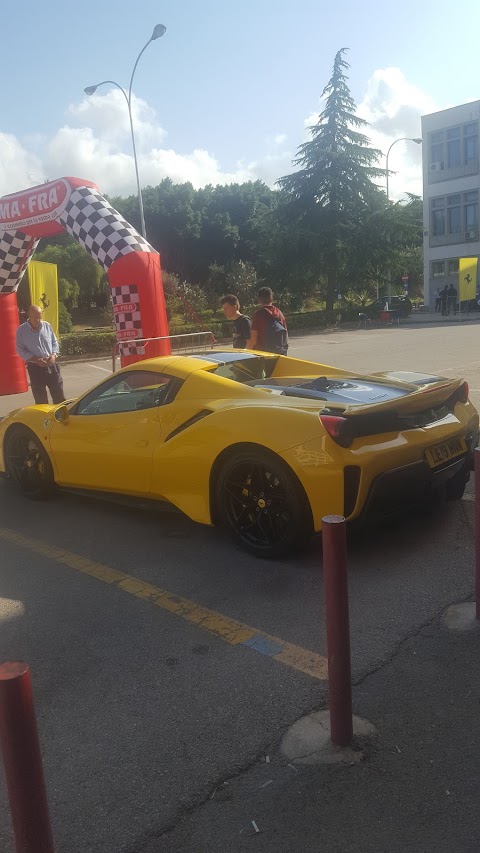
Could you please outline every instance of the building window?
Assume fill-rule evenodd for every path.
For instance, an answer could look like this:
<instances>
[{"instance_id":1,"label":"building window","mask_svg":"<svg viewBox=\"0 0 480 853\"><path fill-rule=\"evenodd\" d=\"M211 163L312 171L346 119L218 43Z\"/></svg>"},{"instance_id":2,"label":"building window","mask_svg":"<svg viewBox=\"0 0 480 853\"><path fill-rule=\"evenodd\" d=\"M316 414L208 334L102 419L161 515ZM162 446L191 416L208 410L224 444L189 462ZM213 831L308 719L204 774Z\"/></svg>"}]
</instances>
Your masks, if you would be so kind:
<instances>
[{"instance_id":1,"label":"building window","mask_svg":"<svg viewBox=\"0 0 480 853\"><path fill-rule=\"evenodd\" d=\"M447 197L447 232L450 234L456 234L461 232L462 228L461 201L461 194L457 194Z\"/></svg>"},{"instance_id":2,"label":"building window","mask_svg":"<svg viewBox=\"0 0 480 853\"><path fill-rule=\"evenodd\" d=\"M464 158L465 164L475 163L478 159L478 126L477 121L464 126Z\"/></svg>"},{"instance_id":3,"label":"building window","mask_svg":"<svg viewBox=\"0 0 480 853\"><path fill-rule=\"evenodd\" d=\"M479 194L478 190L454 194L447 197L443 196L431 199L431 233L434 238L446 237L446 242L454 243L463 241L463 232L470 232L478 230L479 224ZM455 235L462 235L460 239L448 239L449 236L455 237Z\"/></svg>"},{"instance_id":4,"label":"building window","mask_svg":"<svg viewBox=\"0 0 480 853\"><path fill-rule=\"evenodd\" d=\"M444 131L441 131L430 134L430 164L438 164L442 163L444 156Z\"/></svg>"},{"instance_id":5,"label":"building window","mask_svg":"<svg viewBox=\"0 0 480 853\"><path fill-rule=\"evenodd\" d=\"M459 125L458 127L450 128L446 130L447 148L447 169L453 169L458 168L461 164L461 129Z\"/></svg>"},{"instance_id":6,"label":"building window","mask_svg":"<svg viewBox=\"0 0 480 853\"><path fill-rule=\"evenodd\" d=\"M449 275L458 275L459 269L459 260L457 259L453 259L448 261L448 271Z\"/></svg>"},{"instance_id":7,"label":"building window","mask_svg":"<svg viewBox=\"0 0 480 853\"><path fill-rule=\"evenodd\" d=\"M478 139L479 133L478 122L474 121L464 125L460 125L429 133L429 141L430 171L460 170L465 166L478 164Z\"/></svg>"},{"instance_id":8,"label":"building window","mask_svg":"<svg viewBox=\"0 0 480 853\"><path fill-rule=\"evenodd\" d=\"M444 266L445 266L443 261L433 261L432 264L432 278L444 277Z\"/></svg>"},{"instance_id":9,"label":"building window","mask_svg":"<svg viewBox=\"0 0 480 853\"><path fill-rule=\"evenodd\" d=\"M465 225L465 230L467 231L476 229L478 225L478 191L471 191L464 194Z\"/></svg>"},{"instance_id":10,"label":"building window","mask_svg":"<svg viewBox=\"0 0 480 853\"><path fill-rule=\"evenodd\" d=\"M431 203L432 211L432 218L433 236L437 237L445 235L445 197L440 197L438 198L432 199Z\"/></svg>"}]
</instances>

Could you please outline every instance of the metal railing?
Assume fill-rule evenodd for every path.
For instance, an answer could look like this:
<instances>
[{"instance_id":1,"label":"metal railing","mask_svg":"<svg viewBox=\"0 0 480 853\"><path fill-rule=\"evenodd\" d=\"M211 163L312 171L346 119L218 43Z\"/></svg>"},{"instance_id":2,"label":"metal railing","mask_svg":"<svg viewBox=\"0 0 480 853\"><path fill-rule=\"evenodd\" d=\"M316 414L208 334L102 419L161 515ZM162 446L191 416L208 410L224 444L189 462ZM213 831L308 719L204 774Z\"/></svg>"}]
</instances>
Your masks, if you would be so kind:
<instances>
[{"instance_id":1,"label":"metal railing","mask_svg":"<svg viewBox=\"0 0 480 853\"><path fill-rule=\"evenodd\" d=\"M115 372L117 358L120 353L126 356L136 354L136 350L140 344L145 353L145 357L148 357L148 344L160 341L169 341L171 350L177 354L186 354L201 351L207 348L213 348L217 342L212 332L206 331L201 332L185 333L168 336L164 336L140 339L133 339L126 341L117 341L113 348L112 355L112 371Z\"/></svg>"}]
</instances>

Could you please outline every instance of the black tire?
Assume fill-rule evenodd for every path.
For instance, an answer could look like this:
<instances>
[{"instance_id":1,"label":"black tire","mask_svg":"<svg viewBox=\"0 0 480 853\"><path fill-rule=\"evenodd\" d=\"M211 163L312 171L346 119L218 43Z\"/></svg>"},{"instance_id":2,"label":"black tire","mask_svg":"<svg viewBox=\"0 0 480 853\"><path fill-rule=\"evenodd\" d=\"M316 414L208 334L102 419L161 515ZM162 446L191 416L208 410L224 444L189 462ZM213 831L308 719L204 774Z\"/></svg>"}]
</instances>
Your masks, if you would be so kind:
<instances>
[{"instance_id":1,"label":"black tire","mask_svg":"<svg viewBox=\"0 0 480 853\"><path fill-rule=\"evenodd\" d=\"M23 495L33 500L39 500L49 497L54 489L54 478L53 469L48 455L37 436L31 430L24 426L19 425L10 429L6 436L4 451L5 466L8 476L20 489Z\"/></svg>"},{"instance_id":2,"label":"black tire","mask_svg":"<svg viewBox=\"0 0 480 853\"><path fill-rule=\"evenodd\" d=\"M290 552L295 548L301 549L309 540L313 532L313 525L311 509L304 491L296 476L285 462L273 453L252 447L232 452L222 463L216 482L216 503L219 521L242 547L258 557L269 558L278 557Z\"/></svg>"}]
</instances>

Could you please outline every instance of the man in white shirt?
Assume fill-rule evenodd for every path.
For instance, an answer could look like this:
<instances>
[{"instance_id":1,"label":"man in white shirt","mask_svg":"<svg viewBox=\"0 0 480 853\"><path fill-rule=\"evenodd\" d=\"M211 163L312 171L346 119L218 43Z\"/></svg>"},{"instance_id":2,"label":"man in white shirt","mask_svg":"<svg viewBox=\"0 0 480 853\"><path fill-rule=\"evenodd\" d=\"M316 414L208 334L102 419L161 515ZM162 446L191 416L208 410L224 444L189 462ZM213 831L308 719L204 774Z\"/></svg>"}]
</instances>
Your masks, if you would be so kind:
<instances>
[{"instance_id":1,"label":"man in white shirt","mask_svg":"<svg viewBox=\"0 0 480 853\"><path fill-rule=\"evenodd\" d=\"M50 392L54 405L64 401L63 380L56 359L59 352L59 344L51 325L47 322L42 320L42 310L39 306L31 305L28 311L28 320L17 328L16 343L17 354L25 361L35 402L35 404L48 404L47 387Z\"/></svg>"}]
</instances>

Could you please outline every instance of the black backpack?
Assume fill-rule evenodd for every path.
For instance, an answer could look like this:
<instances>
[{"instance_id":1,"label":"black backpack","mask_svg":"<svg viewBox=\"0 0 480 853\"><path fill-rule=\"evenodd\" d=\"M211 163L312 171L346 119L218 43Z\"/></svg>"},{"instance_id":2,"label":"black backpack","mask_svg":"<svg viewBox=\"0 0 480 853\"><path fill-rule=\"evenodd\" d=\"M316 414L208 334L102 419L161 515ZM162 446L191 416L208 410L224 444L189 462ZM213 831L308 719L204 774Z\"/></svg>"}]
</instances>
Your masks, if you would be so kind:
<instances>
[{"instance_id":1,"label":"black backpack","mask_svg":"<svg viewBox=\"0 0 480 853\"><path fill-rule=\"evenodd\" d=\"M275 354L286 355L288 350L288 334L286 329L278 317L272 316L270 312L268 312L270 323L266 330L264 350Z\"/></svg>"}]
</instances>

